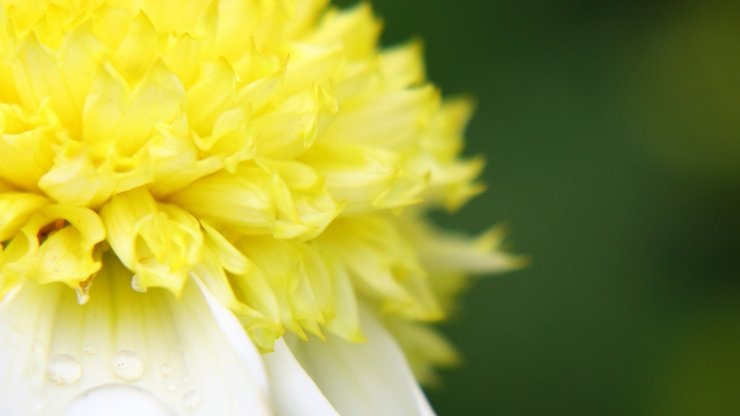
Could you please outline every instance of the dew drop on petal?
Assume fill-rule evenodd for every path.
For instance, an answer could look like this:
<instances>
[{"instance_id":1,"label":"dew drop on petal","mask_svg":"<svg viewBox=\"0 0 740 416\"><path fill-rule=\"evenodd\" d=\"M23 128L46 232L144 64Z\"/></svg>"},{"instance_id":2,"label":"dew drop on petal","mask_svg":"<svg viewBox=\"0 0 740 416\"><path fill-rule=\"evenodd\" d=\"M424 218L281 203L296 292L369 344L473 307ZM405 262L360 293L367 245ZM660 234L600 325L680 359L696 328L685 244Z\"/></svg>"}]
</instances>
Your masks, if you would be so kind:
<instances>
[{"instance_id":1,"label":"dew drop on petal","mask_svg":"<svg viewBox=\"0 0 740 416\"><path fill-rule=\"evenodd\" d=\"M131 287L134 291L142 293L146 293L147 292L147 288L145 286L141 285L138 279L134 276L131 281Z\"/></svg>"},{"instance_id":2,"label":"dew drop on petal","mask_svg":"<svg viewBox=\"0 0 740 416\"><path fill-rule=\"evenodd\" d=\"M107 384L90 389L77 396L68 403L64 412L64 416L81 416L94 415L117 416L170 416L175 414L168 410L166 406L152 394L138 387L122 384ZM111 403L124 404L112 407Z\"/></svg>"},{"instance_id":3,"label":"dew drop on petal","mask_svg":"<svg viewBox=\"0 0 740 416\"><path fill-rule=\"evenodd\" d=\"M82 371L81 366L77 358L69 354L57 354L50 359L47 367L49 378L54 382L58 384L71 384L77 381L81 376Z\"/></svg>"},{"instance_id":4,"label":"dew drop on petal","mask_svg":"<svg viewBox=\"0 0 740 416\"><path fill-rule=\"evenodd\" d=\"M143 375L144 369L143 363L141 357L136 352L129 350L120 350L113 356L112 365L114 374L120 378L127 381L134 381L139 379Z\"/></svg>"},{"instance_id":5,"label":"dew drop on petal","mask_svg":"<svg viewBox=\"0 0 740 416\"><path fill-rule=\"evenodd\" d=\"M90 298L89 294L86 292L80 289L75 289L75 293L77 298L77 301L79 305L84 305L88 303Z\"/></svg>"},{"instance_id":6,"label":"dew drop on petal","mask_svg":"<svg viewBox=\"0 0 740 416\"><path fill-rule=\"evenodd\" d=\"M199 405L200 401L200 396L198 392L192 390L187 392L183 396L183 403L185 407L191 409L195 409Z\"/></svg>"}]
</instances>

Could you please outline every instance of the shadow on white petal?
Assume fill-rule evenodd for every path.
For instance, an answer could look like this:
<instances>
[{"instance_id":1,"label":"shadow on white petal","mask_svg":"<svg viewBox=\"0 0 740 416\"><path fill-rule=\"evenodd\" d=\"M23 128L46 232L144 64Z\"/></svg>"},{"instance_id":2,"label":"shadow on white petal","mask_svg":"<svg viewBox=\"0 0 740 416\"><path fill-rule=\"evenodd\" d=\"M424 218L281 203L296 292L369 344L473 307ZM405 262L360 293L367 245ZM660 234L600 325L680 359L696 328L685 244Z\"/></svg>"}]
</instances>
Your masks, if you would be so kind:
<instances>
[{"instance_id":1,"label":"shadow on white petal","mask_svg":"<svg viewBox=\"0 0 740 416\"><path fill-rule=\"evenodd\" d=\"M280 416L326 416L337 415L337 413L295 358L283 339L279 339L275 344L274 352L265 355L264 359L270 379L274 405L275 409Z\"/></svg>"},{"instance_id":2,"label":"shadow on white petal","mask_svg":"<svg viewBox=\"0 0 740 416\"><path fill-rule=\"evenodd\" d=\"M338 412L344 416L432 416L434 413L414 377L402 352L390 334L367 308L363 308L361 312L362 327L367 339L366 343L351 343L332 335L327 335L327 342L312 339L308 342L298 342L292 347L295 355L304 368Z\"/></svg>"},{"instance_id":3,"label":"shadow on white petal","mask_svg":"<svg viewBox=\"0 0 740 416\"><path fill-rule=\"evenodd\" d=\"M152 394L140 388L124 384L115 383L99 386L82 393L68 404L64 410L64 416L79 416L94 415L117 416L174 416L172 412Z\"/></svg>"},{"instance_id":4,"label":"shadow on white petal","mask_svg":"<svg viewBox=\"0 0 740 416\"><path fill-rule=\"evenodd\" d=\"M95 278L88 305L79 305L72 290L57 284L39 285L30 281L0 305L0 416L61 415L80 416L129 414L139 416L160 415L271 415L264 371L259 354L247 338L235 332L238 326L236 319L207 297L193 281L188 282L179 299L166 290L151 289L148 293L137 293L130 289L131 274L113 259L106 258L105 268Z\"/></svg>"}]
</instances>

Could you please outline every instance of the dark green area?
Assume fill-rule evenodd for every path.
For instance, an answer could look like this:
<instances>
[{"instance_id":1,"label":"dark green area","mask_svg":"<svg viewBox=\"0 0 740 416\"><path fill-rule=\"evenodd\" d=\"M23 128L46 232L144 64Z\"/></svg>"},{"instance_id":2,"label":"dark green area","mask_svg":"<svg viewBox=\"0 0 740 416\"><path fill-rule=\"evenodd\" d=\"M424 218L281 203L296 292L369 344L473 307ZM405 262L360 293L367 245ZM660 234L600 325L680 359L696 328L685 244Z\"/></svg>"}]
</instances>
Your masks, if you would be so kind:
<instances>
[{"instance_id":1,"label":"dark green area","mask_svg":"<svg viewBox=\"0 0 740 416\"><path fill-rule=\"evenodd\" d=\"M532 265L524 271L482 279L466 296L457 317L444 328L463 353L466 361L463 367L445 372L445 384L429 394L440 415L740 415L740 55L740 1L535 0L446 1L442 0L375 0L374 7L385 23L384 43L389 44L420 36L425 42L429 77L447 94L471 93L478 99L478 111L469 129L467 154L485 154L489 162L484 179L491 188L454 217L442 219L446 225L474 232L503 221L510 227L512 248L533 258Z\"/></svg>"}]
</instances>

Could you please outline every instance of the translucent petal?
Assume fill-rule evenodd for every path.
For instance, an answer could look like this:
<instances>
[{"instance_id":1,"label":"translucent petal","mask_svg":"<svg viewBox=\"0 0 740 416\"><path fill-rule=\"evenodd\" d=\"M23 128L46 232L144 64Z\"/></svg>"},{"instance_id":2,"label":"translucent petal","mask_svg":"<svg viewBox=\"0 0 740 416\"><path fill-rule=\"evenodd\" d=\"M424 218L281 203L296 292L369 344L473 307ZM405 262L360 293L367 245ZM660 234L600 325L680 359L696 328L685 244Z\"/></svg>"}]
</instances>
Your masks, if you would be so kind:
<instances>
[{"instance_id":1,"label":"translucent petal","mask_svg":"<svg viewBox=\"0 0 740 416\"><path fill-rule=\"evenodd\" d=\"M322 416L339 415L300 365L286 344L284 340L280 339L275 344L275 351L264 356L264 360L268 372L273 393L273 403L278 413L282 416Z\"/></svg>"},{"instance_id":2,"label":"translucent petal","mask_svg":"<svg viewBox=\"0 0 740 416\"><path fill-rule=\"evenodd\" d=\"M40 285L29 281L0 304L0 388L3 393L0 409L1 415L116 415L120 414L155 415L191 414L202 415L270 414L266 379L259 355L234 317L192 281L187 284L179 301L167 290L150 290L146 295L135 292L129 288L130 273L112 258L106 258L106 266L95 279L90 302L82 306L78 305L72 292L59 285Z\"/></svg>"},{"instance_id":3,"label":"translucent petal","mask_svg":"<svg viewBox=\"0 0 740 416\"><path fill-rule=\"evenodd\" d=\"M436 385L440 380L435 371L435 367L448 367L458 364L460 359L455 349L444 337L440 332L430 326L411 321L396 319L387 319L384 323L404 352L417 379L421 383L427 385Z\"/></svg>"},{"instance_id":4,"label":"translucent petal","mask_svg":"<svg viewBox=\"0 0 740 416\"><path fill-rule=\"evenodd\" d=\"M500 250L506 233L504 227L495 227L473 240L459 235L443 232L428 225L407 223L402 226L407 228L415 240L425 267L437 274L459 273L474 274L488 274L516 269L525 266L527 262L526 257L513 255Z\"/></svg>"},{"instance_id":5,"label":"translucent petal","mask_svg":"<svg viewBox=\"0 0 740 416\"><path fill-rule=\"evenodd\" d=\"M345 46L345 51L351 58L366 57L374 52L380 34L381 24L373 15L372 9L368 3L360 3L353 8L341 11L331 10L324 15L318 27L311 36L310 40L319 44L330 45L341 41Z\"/></svg>"},{"instance_id":6,"label":"translucent petal","mask_svg":"<svg viewBox=\"0 0 740 416\"><path fill-rule=\"evenodd\" d=\"M296 343L293 350L299 361L337 411L344 416L373 416L377 415L392 416L426 416L434 414L414 378L401 350L390 335L370 312L362 310L362 322L368 341L362 344L350 343L336 337L328 336L326 343L316 340L305 343Z\"/></svg>"},{"instance_id":7,"label":"translucent petal","mask_svg":"<svg viewBox=\"0 0 740 416\"><path fill-rule=\"evenodd\" d=\"M442 318L442 312L426 284L427 274L418 261L417 250L413 242L402 233L400 223L410 219L396 220L390 215L367 215L348 218L340 218L316 240L316 244L323 247L344 264L352 279L352 284L359 295L378 304L382 310L415 319L436 320Z\"/></svg>"}]
</instances>

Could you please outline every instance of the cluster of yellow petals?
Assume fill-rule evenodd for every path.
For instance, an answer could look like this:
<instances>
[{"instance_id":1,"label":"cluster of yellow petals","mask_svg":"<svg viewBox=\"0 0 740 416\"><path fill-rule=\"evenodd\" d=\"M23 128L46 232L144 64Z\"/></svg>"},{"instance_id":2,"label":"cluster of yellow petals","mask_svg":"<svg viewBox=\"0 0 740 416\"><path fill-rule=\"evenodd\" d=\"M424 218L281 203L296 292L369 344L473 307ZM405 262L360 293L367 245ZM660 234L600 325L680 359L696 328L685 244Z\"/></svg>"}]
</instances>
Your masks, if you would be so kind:
<instances>
[{"instance_id":1,"label":"cluster of yellow petals","mask_svg":"<svg viewBox=\"0 0 740 416\"><path fill-rule=\"evenodd\" d=\"M436 89L425 82L419 44L411 43L384 50L378 47L379 24L366 4L342 11L331 9L321 0L0 0L0 296L26 279L67 284L84 300L97 272L114 260L131 270L133 289L166 288L178 294L191 276L198 279L238 316L256 343L266 351L286 329L302 337L328 330L354 341L363 339L357 316L358 300L409 322L439 319L443 314L433 276L441 274L419 248L426 239L443 239L422 222L423 209L404 207L442 205L455 209L480 189L473 181L481 167L481 160L460 161L461 133L471 108L466 101L442 102Z\"/></svg>"}]
</instances>

